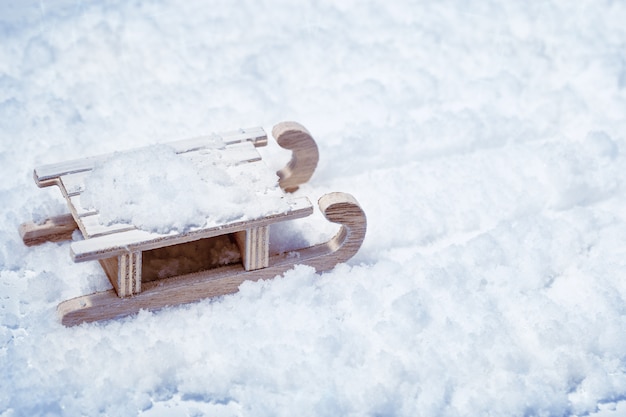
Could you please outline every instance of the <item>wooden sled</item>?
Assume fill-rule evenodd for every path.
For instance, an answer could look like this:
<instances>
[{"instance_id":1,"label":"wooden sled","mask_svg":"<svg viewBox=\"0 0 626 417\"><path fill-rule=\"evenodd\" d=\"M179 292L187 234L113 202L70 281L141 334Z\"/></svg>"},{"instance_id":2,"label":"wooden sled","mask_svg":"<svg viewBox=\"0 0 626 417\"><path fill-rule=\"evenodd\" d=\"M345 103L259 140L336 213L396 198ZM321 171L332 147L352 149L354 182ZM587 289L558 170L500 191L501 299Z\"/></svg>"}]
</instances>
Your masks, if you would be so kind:
<instances>
[{"instance_id":1,"label":"wooden sled","mask_svg":"<svg viewBox=\"0 0 626 417\"><path fill-rule=\"evenodd\" d=\"M272 133L280 146L292 151L292 157L286 167L276 173L271 172L263 162L256 148L267 144L267 136L261 127L220 134L221 144L220 152L257 174L278 175L280 187L289 201L289 209L265 217L223 223L209 227L199 227L180 233L159 234L142 230L127 224L101 225L98 211L86 209L80 204L80 197L85 188L85 178L90 174L96 163L106 159L107 155L37 167L34 172L35 183L41 188L57 184L68 203L70 214L50 218L41 224L25 223L20 226L20 233L25 244L30 246L49 241L71 240L75 230L79 229L85 239L70 243L70 254L75 262L98 260L112 284L113 290L94 293L61 302L57 309L61 322L66 326L121 317L135 313L142 309L153 310L236 292L243 281L273 278L299 264L312 266L318 271L328 270L352 257L360 248L366 232L366 216L354 197L345 193L328 193L318 200L319 208L327 220L341 225L339 232L328 242L281 254L269 254L269 228L272 223L304 217L313 213L313 207L307 197L297 198L290 194L311 177L318 163L318 149L312 137L304 127L294 122L283 122L274 127ZM210 265L195 271L188 271L162 278L147 269L148 262L158 254L203 253L218 239L234 242L239 250L239 260L235 263L223 266ZM196 152L201 158L203 148L216 141L214 136L169 143L181 155Z\"/></svg>"}]
</instances>

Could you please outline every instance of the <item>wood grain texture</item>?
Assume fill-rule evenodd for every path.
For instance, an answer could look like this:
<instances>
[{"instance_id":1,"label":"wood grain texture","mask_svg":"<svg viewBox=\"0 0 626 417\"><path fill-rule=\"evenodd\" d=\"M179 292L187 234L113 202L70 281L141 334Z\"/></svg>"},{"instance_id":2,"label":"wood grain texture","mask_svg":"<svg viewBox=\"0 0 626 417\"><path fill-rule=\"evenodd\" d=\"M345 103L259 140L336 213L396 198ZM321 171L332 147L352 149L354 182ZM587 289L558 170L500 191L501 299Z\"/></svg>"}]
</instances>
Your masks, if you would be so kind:
<instances>
[{"instance_id":1,"label":"wood grain texture","mask_svg":"<svg viewBox=\"0 0 626 417\"><path fill-rule=\"evenodd\" d=\"M141 292L141 281L142 259L142 253L139 251L121 255L118 258L118 274L117 279L118 283L117 287L118 289L118 297L127 297Z\"/></svg>"},{"instance_id":2,"label":"wood grain texture","mask_svg":"<svg viewBox=\"0 0 626 417\"><path fill-rule=\"evenodd\" d=\"M301 197L291 200L292 206L290 211L269 215L259 219L234 221L227 224L211 227L194 229L181 233L158 234L136 229L124 231L113 234L109 234L71 243L70 252L72 259L76 262L80 262L108 258L121 255L129 252L150 250L161 247L179 244L240 231L255 227L262 227L276 222L305 217L313 213L313 207L307 197Z\"/></svg>"},{"instance_id":3,"label":"wood grain texture","mask_svg":"<svg viewBox=\"0 0 626 417\"><path fill-rule=\"evenodd\" d=\"M292 151L292 155L291 159L286 166L277 172L280 187L287 192L292 192L297 190L301 184L306 183L311 177L316 169L319 158L319 153L318 148L313 138L306 128L298 123L289 121L290 122L282 122L273 127L272 133L278 144L282 147Z\"/></svg>"},{"instance_id":4,"label":"wood grain texture","mask_svg":"<svg viewBox=\"0 0 626 417\"><path fill-rule=\"evenodd\" d=\"M267 268L251 271L247 271L239 264L162 280L145 283L141 293L128 298L119 298L114 290L96 293L72 299L59 304L57 311L62 323L67 326L75 325L85 322L112 319L136 313L142 309L156 310L164 307L193 302L203 299L236 292L243 281L250 280L269 279L281 274L298 264L310 265L318 271L328 270L352 257L359 249L365 236L367 225L365 213L351 195L343 193L329 193L319 200L320 209L328 220L341 225L339 232L326 243L283 254L278 254L270 256Z\"/></svg>"},{"instance_id":5,"label":"wood grain texture","mask_svg":"<svg viewBox=\"0 0 626 417\"><path fill-rule=\"evenodd\" d=\"M265 146L267 143L267 136L261 127L253 127L255 128L241 129L235 131L216 134L166 143L166 145L173 147L178 154L196 151L207 148L216 148L243 143L251 143L256 147ZM65 175L78 173L91 170L95 165L101 161L111 157L113 154L102 155L67 161L59 163L48 164L37 167L34 171L34 177L36 184L40 187L45 187L53 185L57 185L58 177Z\"/></svg>"},{"instance_id":6,"label":"wood grain texture","mask_svg":"<svg viewBox=\"0 0 626 417\"><path fill-rule=\"evenodd\" d=\"M85 183L91 171L61 175L58 179L58 184L62 194L67 200L69 209L84 237L89 239L105 235L114 234L136 229L133 224L115 223L106 225L101 222L99 213L96 209L83 206L81 202L81 193L85 191ZM242 170L242 179L247 174L257 177L273 175L262 161L261 157L253 143L245 141L230 144L222 149L204 149L181 152L179 157L202 163L220 164L232 167L237 166Z\"/></svg>"},{"instance_id":7,"label":"wood grain texture","mask_svg":"<svg viewBox=\"0 0 626 417\"><path fill-rule=\"evenodd\" d=\"M48 242L58 242L72 239L72 233L79 228L71 214L66 214L46 219L42 224L36 224L31 222L24 223L19 226L19 233L25 245L32 246Z\"/></svg>"},{"instance_id":8,"label":"wood grain texture","mask_svg":"<svg viewBox=\"0 0 626 417\"><path fill-rule=\"evenodd\" d=\"M269 263L269 225L251 228L234 233L235 239L240 250L244 269L248 271L267 267Z\"/></svg>"},{"instance_id":9,"label":"wood grain texture","mask_svg":"<svg viewBox=\"0 0 626 417\"><path fill-rule=\"evenodd\" d=\"M98 260L100 264L108 278L116 293L119 291L119 278L118 280L119 272L119 259L116 257L112 258Z\"/></svg>"}]
</instances>

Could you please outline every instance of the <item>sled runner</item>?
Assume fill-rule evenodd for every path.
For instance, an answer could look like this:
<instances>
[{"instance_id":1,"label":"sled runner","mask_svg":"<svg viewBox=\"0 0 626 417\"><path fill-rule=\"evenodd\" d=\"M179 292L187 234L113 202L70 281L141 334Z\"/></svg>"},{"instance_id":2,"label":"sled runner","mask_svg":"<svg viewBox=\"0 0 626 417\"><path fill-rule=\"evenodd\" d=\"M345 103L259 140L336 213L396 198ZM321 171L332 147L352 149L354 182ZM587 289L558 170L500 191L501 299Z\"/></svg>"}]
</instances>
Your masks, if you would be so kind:
<instances>
[{"instance_id":1,"label":"sled runner","mask_svg":"<svg viewBox=\"0 0 626 417\"><path fill-rule=\"evenodd\" d=\"M295 197L291 193L311 178L318 161L318 149L312 137L304 127L294 122L283 122L274 127L272 133L280 146L293 152L288 165L275 174L266 166L256 148L267 144L267 136L261 127L169 143L180 157L191 157L214 164L228 162L242 167L243 172L255 176L278 176L278 183L288 205L279 207L270 214L253 218L241 218L198 227L179 232L158 233L144 230L128 223L107 224L100 220L98 208L85 207L80 203L89 177L97 164L107 160L107 155L37 167L33 174L38 187L58 186L70 209L70 214L50 218L41 224L25 223L20 226L20 233L25 244L30 246L49 241L71 240L75 230L79 229L84 239L70 243L70 255L75 262L98 260L113 286L112 290L85 295L60 303L57 310L62 324L69 326L81 323L116 318L135 313L142 309L153 310L235 292L243 281L272 278L285 272L297 264L309 265L320 271L328 270L352 257L360 247L366 233L366 217L358 203L351 195L344 193L329 193L319 198L318 205L326 219L341 226L337 234L328 242L284 253L269 254L269 227L274 223L309 216L315 210L307 197ZM236 249L228 264L207 260L209 252L230 246ZM195 260L190 265L181 268L178 256ZM215 147L217 142L220 148L215 152L205 152L208 147Z\"/></svg>"}]
</instances>

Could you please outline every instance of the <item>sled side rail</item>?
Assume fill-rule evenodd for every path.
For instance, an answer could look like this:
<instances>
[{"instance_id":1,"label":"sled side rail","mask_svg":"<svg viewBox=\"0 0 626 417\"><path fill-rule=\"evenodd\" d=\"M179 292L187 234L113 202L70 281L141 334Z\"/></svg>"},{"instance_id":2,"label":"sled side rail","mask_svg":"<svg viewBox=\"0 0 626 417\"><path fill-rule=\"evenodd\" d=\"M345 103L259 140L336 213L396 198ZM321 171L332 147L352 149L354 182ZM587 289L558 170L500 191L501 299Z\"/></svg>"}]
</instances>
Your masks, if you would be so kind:
<instances>
[{"instance_id":1,"label":"sled side rail","mask_svg":"<svg viewBox=\"0 0 626 417\"><path fill-rule=\"evenodd\" d=\"M313 213L313 207L307 196L291 200L292 206L291 210L263 217L259 219L232 222L227 224L213 227L195 229L182 233L159 234L137 229L121 231L117 233L108 234L72 243L70 247L72 259L76 262L105 259L132 253L154 249L232 233L244 231L266 226L276 222L306 217Z\"/></svg>"}]
</instances>

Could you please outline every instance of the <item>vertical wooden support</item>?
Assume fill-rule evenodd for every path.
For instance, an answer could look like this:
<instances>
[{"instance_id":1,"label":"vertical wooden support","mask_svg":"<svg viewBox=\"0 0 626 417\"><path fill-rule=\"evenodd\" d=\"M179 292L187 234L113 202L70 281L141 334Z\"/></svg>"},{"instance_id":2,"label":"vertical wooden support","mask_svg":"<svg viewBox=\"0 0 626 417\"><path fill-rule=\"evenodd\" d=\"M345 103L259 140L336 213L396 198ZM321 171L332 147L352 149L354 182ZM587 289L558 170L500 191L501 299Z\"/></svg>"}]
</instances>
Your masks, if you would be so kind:
<instances>
[{"instance_id":1,"label":"vertical wooden support","mask_svg":"<svg viewBox=\"0 0 626 417\"><path fill-rule=\"evenodd\" d=\"M141 279L142 257L142 253L139 251L118 256L117 292L119 297L126 297L141 292Z\"/></svg>"},{"instance_id":2,"label":"vertical wooden support","mask_svg":"<svg viewBox=\"0 0 626 417\"><path fill-rule=\"evenodd\" d=\"M243 265L247 271L265 268L269 265L269 226L260 226L241 231L235 233L235 239L240 249Z\"/></svg>"}]
</instances>

